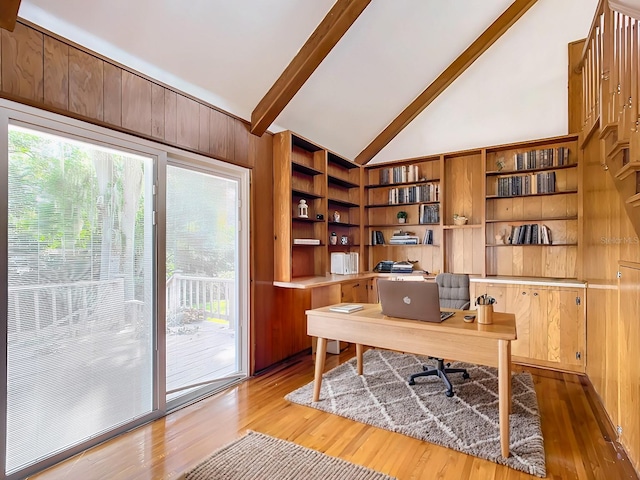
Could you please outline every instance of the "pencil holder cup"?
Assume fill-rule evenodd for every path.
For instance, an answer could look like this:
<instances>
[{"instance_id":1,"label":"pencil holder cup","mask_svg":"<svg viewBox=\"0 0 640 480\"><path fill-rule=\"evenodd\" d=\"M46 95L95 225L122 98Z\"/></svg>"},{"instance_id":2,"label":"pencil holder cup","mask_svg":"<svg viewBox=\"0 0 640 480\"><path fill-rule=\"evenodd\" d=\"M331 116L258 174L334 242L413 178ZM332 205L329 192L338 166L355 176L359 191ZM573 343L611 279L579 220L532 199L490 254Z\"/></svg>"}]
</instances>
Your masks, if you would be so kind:
<instances>
[{"instance_id":1,"label":"pencil holder cup","mask_svg":"<svg viewBox=\"0 0 640 480\"><path fill-rule=\"evenodd\" d=\"M477 319L479 324L489 325L493 323L493 307L492 303L487 305L477 305Z\"/></svg>"}]
</instances>

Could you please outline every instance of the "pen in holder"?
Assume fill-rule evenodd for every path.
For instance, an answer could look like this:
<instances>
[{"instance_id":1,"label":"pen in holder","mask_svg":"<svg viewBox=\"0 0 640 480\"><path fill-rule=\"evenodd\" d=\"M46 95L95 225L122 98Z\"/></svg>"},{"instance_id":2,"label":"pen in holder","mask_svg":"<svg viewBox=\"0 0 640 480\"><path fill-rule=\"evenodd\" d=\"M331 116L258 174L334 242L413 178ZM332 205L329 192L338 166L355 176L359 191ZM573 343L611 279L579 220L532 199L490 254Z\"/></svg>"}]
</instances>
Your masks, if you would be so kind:
<instances>
[{"instance_id":1,"label":"pen in holder","mask_svg":"<svg viewBox=\"0 0 640 480\"><path fill-rule=\"evenodd\" d=\"M476 302L477 310L478 323L481 324L488 325L493 323L493 304L495 303L495 299L485 294L477 298Z\"/></svg>"}]
</instances>

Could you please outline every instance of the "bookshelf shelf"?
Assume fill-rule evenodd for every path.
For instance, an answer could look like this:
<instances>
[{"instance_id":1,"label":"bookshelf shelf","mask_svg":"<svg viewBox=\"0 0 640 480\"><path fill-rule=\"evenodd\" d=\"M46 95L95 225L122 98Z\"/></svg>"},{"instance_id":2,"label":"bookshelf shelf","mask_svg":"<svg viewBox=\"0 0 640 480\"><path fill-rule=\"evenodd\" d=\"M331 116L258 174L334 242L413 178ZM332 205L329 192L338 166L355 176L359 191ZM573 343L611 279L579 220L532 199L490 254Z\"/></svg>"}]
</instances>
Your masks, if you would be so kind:
<instances>
[{"instance_id":1,"label":"bookshelf shelf","mask_svg":"<svg viewBox=\"0 0 640 480\"><path fill-rule=\"evenodd\" d=\"M486 174L488 176L508 176L542 172L568 169L577 167L577 164L569 164L567 165L553 166L536 168L516 170L503 170L499 171L497 170L487 171Z\"/></svg>"},{"instance_id":2,"label":"bookshelf shelf","mask_svg":"<svg viewBox=\"0 0 640 480\"><path fill-rule=\"evenodd\" d=\"M292 192L292 196L302 197L306 198L317 199L322 198L322 196L308 191L293 188L291 192Z\"/></svg>"},{"instance_id":3,"label":"bookshelf shelf","mask_svg":"<svg viewBox=\"0 0 640 480\"><path fill-rule=\"evenodd\" d=\"M355 183L333 176L328 176L328 182L331 184L339 186L345 188L355 188L359 186Z\"/></svg>"},{"instance_id":4,"label":"bookshelf shelf","mask_svg":"<svg viewBox=\"0 0 640 480\"><path fill-rule=\"evenodd\" d=\"M348 208L357 207L358 207L358 204L356 203L351 202L338 199L330 198L328 199L329 205L337 205Z\"/></svg>"},{"instance_id":5,"label":"bookshelf shelf","mask_svg":"<svg viewBox=\"0 0 640 480\"><path fill-rule=\"evenodd\" d=\"M367 246L374 247L407 247L440 247L440 245L436 244L426 244L422 243L416 244L390 244L384 243L386 244L381 244L369 245Z\"/></svg>"},{"instance_id":6,"label":"bookshelf shelf","mask_svg":"<svg viewBox=\"0 0 640 480\"><path fill-rule=\"evenodd\" d=\"M483 224L466 224L464 225L444 225L442 228L446 230L451 230L470 229L475 229L482 228Z\"/></svg>"},{"instance_id":7,"label":"bookshelf shelf","mask_svg":"<svg viewBox=\"0 0 640 480\"><path fill-rule=\"evenodd\" d=\"M555 243L551 244L486 244L485 246L489 248L498 247L573 247L577 246L577 243Z\"/></svg>"},{"instance_id":8,"label":"bookshelf shelf","mask_svg":"<svg viewBox=\"0 0 640 480\"><path fill-rule=\"evenodd\" d=\"M324 221L325 220L320 220L313 218L306 218L292 217L291 220L293 222L312 223L323 223Z\"/></svg>"},{"instance_id":9,"label":"bookshelf shelf","mask_svg":"<svg viewBox=\"0 0 640 480\"><path fill-rule=\"evenodd\" d=\"M485 223L509 223L520 222L524 223L531 222L535 223L548 222L559 220L576 220L578 219L577 215L572 215L570 216L544 217L532 218L523 218L501 219L487 219Z\"/></svg>"},{"instance_id":10,"label":"bookshelf shelf","mask_svg":"<svg viewBox=\"0 0 640 480\"><path fill-rule=\"evenodd\" d=\"M293 171L301 173L307 175L312 176L323 175L323 172L314 168L299 163L293 162L292 161L291 167Z\"/></svg>"},{"instance_id":11,"label":"bookshelf shelf","mask_svg":"<svg viewBox=\"0 0 640 480\"><path fill-rule=\"evenodd\" d=\"M322 243L319 244L314 245L312 244L292 244L292 247L297 248L306 248L313 247L311 248L323 247L326 245Z\"/></svg>"},{"instance_id":12,"label":"bookshelf shelf","mask_svg":"<svg viewBox=\"0 0 640 480\"><path fill-rule=\"evenodd\" d=\"M348 228L355 227L359 227L359 225L357 224L348 223L340 222L330 221L328 222L330 226L341 227L350 227Z\"/></svg>"},{"instance_id":13,"label":"bookshelf shelf","mask_svg":"<svg viewBox=\"0 0 640 480\"><path fill-rule=\"evenodd\" d=\"M560 191L544 193L529 194L523 195L500 196L498 195L487 195L487 200L500 199L511 198L534 197L551 196L560 195L575 194L579 192L576 190L566 190L564 191Z\"/></svg>"},{"instance_id":14,"label":"bookshelf shelf","mask_svg":"<svg viewBox=\"0 0 640 480\"><path fill-rule=\"evenodd\" d=\"M364 189L373 189L386 188L401 187L421 185L432 183L439 183L441 179L437 178L427 179L414 182L403 182L397 183L379 184L375 184L365 185Z\"/></svg>"}]
</instances>

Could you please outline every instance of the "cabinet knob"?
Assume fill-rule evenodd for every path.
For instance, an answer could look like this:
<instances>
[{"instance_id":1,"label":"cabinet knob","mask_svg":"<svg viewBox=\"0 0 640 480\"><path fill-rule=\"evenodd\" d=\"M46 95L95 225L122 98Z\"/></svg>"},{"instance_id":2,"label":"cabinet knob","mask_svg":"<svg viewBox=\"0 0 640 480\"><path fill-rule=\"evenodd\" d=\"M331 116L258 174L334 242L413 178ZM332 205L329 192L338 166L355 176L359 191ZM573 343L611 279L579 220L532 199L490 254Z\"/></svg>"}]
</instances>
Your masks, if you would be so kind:
<instances>
[{"instance_id":1,"label":"cabinet knob","mask_svg":"<svg viewBox=\"0 0 640 480\"><path fill-rule=\"evenodd\" d=\"M354 287L351 288L356 288L360 286L360 284L358 283L352 286Z\"/></svg>"},{"instance_id":2,"label":"cabinet knob","mask_svg":"<svg viewBox=\"0 0 640 480\"><path fill-rule=\"evenodd\" d=\"M528 294L524 291L523 290L522 295L525 295Z\"/></svg>"},{"instance_id":3,"label":"cabinet knob","mask_svg":"<svg viewBox=\"0 0 640 480\"><path fill-rule=\"evenodd\" d=\"M538 293L536 292L533 293L534 296L538 296Z\"/></svg>"}]
</instances>

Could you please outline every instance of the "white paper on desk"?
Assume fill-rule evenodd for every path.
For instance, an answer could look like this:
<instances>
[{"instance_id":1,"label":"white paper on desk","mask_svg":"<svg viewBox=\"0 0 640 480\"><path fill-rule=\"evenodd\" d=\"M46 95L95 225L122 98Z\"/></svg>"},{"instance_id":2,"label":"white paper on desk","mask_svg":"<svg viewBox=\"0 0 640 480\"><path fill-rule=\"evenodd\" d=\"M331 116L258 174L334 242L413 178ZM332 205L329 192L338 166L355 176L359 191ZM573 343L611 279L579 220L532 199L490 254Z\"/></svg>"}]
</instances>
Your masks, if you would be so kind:
<instances>
[{"instance_id":1,"label":"white paper on desk","mask_svg":"<svg viewBox=\"0 0 640 480\"><path fill-rule=\"evenodd\" d=\"M331 311L343 313L350 313L364 309L362 305L354 304L347 304L345 305L341 305L329 308L330 310Z\"/></svg>"}]
</instances>

